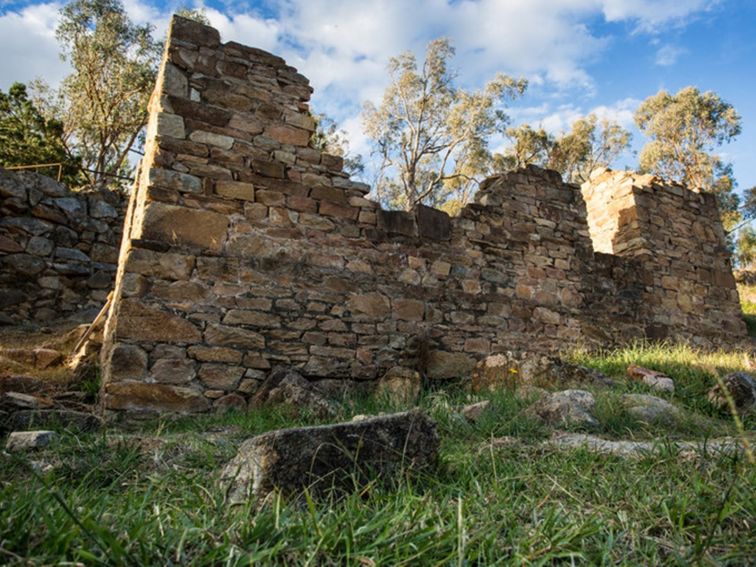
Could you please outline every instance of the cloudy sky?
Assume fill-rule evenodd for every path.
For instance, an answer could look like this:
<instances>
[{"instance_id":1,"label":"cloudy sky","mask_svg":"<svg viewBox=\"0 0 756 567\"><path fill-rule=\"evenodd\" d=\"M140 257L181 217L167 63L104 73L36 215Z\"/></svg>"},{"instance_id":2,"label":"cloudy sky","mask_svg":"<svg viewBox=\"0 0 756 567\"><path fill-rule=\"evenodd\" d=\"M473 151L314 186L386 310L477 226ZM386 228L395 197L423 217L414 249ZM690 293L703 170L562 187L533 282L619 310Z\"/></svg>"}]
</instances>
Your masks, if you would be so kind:
<instances>
[{"instance_id":1,"label":"cloudy sky","mask_svg":"<svg viewBox=\"0 0 756 567\"><path fill-rule=\"evenodd\" d=\"M633 110L641 100L661 89L675 91L687 85L715 91L736 107L743 119L743 135L721 151L732 162L741 189L756 185L756 0L282 0L182 2L161 3L145 0L123 0L132 20L154 24L158 36L164 33L170 11L180 5L204 7L212 25L220 29L223 40L234 40L280 54L310 78L315 89L313 108L334 118L348 131L355 151L368 153L359 115L363 101L378 101L386 82L385 66L389 57L410 49L421 55L428 40L447 35L458 49L454 64L464 87L479 87L498 71L528 78L531 84L525 97L513 104L510 113L515 123L526 121L558 133L579 116L592 111L614 118L631 129ZM17 2L0 0L0 48L5 55L0 61L0 88L5 89L14 81L26 82L39 76L54 84L66 74L66 67L58 58L54 30L61 2ZM635 166L636 156L628 153L615 166ZM634 150L638 150L644 139L635 132Z\"/></svg>"}]
</instances>

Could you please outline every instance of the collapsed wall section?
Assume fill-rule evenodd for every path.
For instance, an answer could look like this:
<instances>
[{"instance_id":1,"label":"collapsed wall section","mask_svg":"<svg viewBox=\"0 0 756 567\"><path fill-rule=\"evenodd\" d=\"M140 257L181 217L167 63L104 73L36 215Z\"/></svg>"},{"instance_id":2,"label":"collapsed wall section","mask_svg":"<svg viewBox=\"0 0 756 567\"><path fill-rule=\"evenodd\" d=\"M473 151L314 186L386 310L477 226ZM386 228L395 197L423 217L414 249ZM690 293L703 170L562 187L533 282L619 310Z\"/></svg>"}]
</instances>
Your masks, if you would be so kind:
<instances>
[{"instance_id":1,"label":"collapsed wall section","mask_svg":"<svg viewBox=\"0 0 756 567\"><path fill-rule=\"evenodd\" d=\"M415 366L435 378L463 377L484 354L519 347L557 348L580 337L579 308L583 299L583 275L592 252L579 189L563 183L557 174L533 168L486 181L477 198L457 219L423 206L411 213L384 210L365 197L369 187L348 180L339 157L317 151L309 143L315 125L306 105L311 93L307 80L278 57L231 42L222 45L215 29L174 17L151 107L147 151L130 206L113 307L109 315L103 352L104 402L109 409L157 409L200 411L215 405L241 405L275 363L297 367L310 378L373 378L397 363Z\"/></svg>"}]
</instances>

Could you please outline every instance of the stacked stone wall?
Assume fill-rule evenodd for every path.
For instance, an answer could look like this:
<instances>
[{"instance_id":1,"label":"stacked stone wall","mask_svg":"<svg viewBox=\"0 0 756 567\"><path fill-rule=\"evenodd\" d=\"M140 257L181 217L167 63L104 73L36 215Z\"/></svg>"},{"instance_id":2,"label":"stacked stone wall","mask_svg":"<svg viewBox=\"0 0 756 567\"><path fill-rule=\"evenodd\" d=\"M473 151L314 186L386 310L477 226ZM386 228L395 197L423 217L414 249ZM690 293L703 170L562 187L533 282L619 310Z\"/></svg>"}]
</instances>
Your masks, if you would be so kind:
<instances>
[{"instance_id":1,"label":"stacked stone wall","mask_svg":"<svg viewBox=\"0 0 756 567\"><path fill-rule=\"evenodd\" d=\"M612 253L624 260L634 258L639 268L636 278L644 284L639 320L643 323L646 337L684 339L701 344L734 340L745 333L730 257L714 196L651 176L622 172L608 171L595 177L581 189L587 204L588 224L597 250L610 241Z\"/></svg>"},{"instance_id":2,"label":"stacked stone wall","mask_svg":"<svg viewBox=\"0 0 756 567\"><path fill-rule=\"evenodd\" d=\"M0 324L18 324L30 321L45 321L73 314L83 310L101 308L113 286L126 200L119 194L106 189L72 192L66 186L40 174L0 169Z\"/></svg>"},{"instance_id":3,"label":"stacked stone wall","mask_svg":"<svg viewBox=\"0 0 756 567\"><path fill-rule=\"evenodd\" d=\"M222 44L217 30L175 17L172 23L161 71L151 103L146 154L129 207L113 305L108 318L103 356L105 406L110 409L200 411L216 406L244 404L271 367L280 364L295 367L310 379L345 378L368 380L397 364L415 367L431 378L466 377L475 361L493 352L517 349L557 349L585 342L604 345L645 334L652 322L643 303L656 291L653 259L645 263L635 258L593 253L585 201L578 187L563 182L557 173L531 168L485 180L474 201L456 219L424 206L411 212L385 211L366 197L370 187L351 181L342 169L342 159L313 149L309 142L315 126L307 105L312 90L306 78L276 56L231 42ZM670 337L683 328L679 305L667 302ZM723 332L706 335L706 341L721 338ZM730 297L712 295L712 300L727 302Z\"/></svg>"}]
</instances>

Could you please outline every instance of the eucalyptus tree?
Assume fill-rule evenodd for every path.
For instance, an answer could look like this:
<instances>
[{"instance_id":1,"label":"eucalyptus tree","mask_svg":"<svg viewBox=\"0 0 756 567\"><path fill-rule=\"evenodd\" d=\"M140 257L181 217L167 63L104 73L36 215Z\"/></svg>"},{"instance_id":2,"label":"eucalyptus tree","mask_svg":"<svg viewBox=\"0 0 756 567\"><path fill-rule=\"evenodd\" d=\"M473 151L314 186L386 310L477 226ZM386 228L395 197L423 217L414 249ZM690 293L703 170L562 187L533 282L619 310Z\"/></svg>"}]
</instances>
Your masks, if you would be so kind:
<instances>
[{"instance_id":1,"label":"eucalyptus tree","mask_svg":"<svg viewBox=\"0 0 756 567\"><path fill-rule=\"evenodd\" d=\"M505 103L520 96L526 88L527 81L499 73L479 90L467 90L456 86L456 74L448 67L455 51L448 40L442 38L429 42L422 64L410 51L390 59L388 67L390 82L379 105L366 104L363 115L365 132L372 141L381 162L375 188L379 199L391 207L409 210L419 204L438 206L452 202L465 203L475 190L478 182L490 169L491 157L489 138L506 125Z\"/></svg>"}]
</instances>

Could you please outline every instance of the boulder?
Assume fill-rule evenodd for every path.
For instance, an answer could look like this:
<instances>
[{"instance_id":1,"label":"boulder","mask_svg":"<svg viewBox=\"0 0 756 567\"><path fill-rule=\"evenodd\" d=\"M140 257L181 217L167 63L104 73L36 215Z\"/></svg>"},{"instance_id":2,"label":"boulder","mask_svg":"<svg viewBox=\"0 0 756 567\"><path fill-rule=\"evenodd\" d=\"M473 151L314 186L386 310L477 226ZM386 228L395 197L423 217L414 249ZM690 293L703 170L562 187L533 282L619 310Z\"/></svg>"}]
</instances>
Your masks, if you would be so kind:
<instances>
[{"instance_id":1,"label":"boulder","mask_svg":"<svg viewBox=\"0 0 756 567\"><path fill-rule=\"evenodd\" d=\"M605 386L613 386L612 380L599 371L565 361L557 357L531 352L507 352L490 356L478 363L473 371L472 378L472 388L474 392L491 391L504 387L513 388L525 385L538 386L560 386L586 384Z\"/></svg>"},{"instance_id":2,"label":"boulder","mask_svg":"<svg viewBox=\"0 0 756 567\"><path fill-rule=\"evenodd\" d=\"M472 388L473 392L493 391L502 388L514 388L517 383L519 370L517 366L511 358L505 354L497 354L488 357L476 364L472 374Z\"/></svg>"},{"instance_id":3,"label":"boulder","mask_svg":"<svg viewBox=\"0 0 756 567\"><path fill-rule=\"evenodd\" d=\"M490 400L484 400L479 402L466 405L459 409L459 413L467 420L474 423L480 420L483 415L490 410L491 404Z\"/></svg>"},{"instance_id":4,"label":"boulder","mask_svg":"<svg viewBox=\"0 0 756 567\"><path fill-rule=\"evenodd\" d=\"M626 369L627 376L633 380L641 382L653 390L663 392L674 393L674 381L669 377L661 372L646 368L632 364Z\"/></svg>"},{"instance_id":5,"label":"boulder","mask_svg":"<svg viewBox=\"0 0 756 567\"><path fill-rule=\"evenodd\" d=\"M297 372L283 367L279 367L274 369L260 386L249 404L250 409L256 409L267 406L283 405L289 408L297 416L301 412L323 418L334 415L336 411L335 403L324 397L316 387Z\"/></svg>"},{"instance_id":6,"label":"boulder","mask_svg":"<svg viewBox=\"0 0 756 567\"><path fill-rule=\"evenodd\" d=\"M387 480L399 477L403 471L415 471L429 468L436 463L439 443L435 422L418 410L324 426L285 429L271 432L249 439L242 444L236 456L222 471L221 480L232 503L240 503L252 497L259 506L276 489L288 497L306 489L315 496L325 493L329 489L352 490L373 479Z\"/></svg>"},{"instance_id":7,"label":"boulder","mask_svg":"<svg viewBox=\"0 0 756 567\"><path fill-rule=\"evenodd\" d=\"M653 396L642 394L627 394L622 396L621 400L628 414L645 423L670 422L676 420L680 415L680 410L675 406L666 400Z\"/></svg>"},{"instance_id":8,"label":"boulder","mask_svg":"<svg viewBox=\"0 0 756 567\"><path fill-rule=\"evenodd\" d=\"M722 379L722 383L726 388L730 395L736 408L740 411L748 411L753 407L756 402L756 381L753 376L743 372L737 372L727 375ZM725 394L720 384L716 384L708 393L708 398L710 402L718 408L722 410L728 409L729 405Z\"/></svg>"},{"instance_id":9,"label":"boulder","mask_svg":"<svg viewBox=\"0 0 756 567\"><path fill-rule=\"evenodd\" d=\"M380 397L385 397L392 403L398 405L414 405L418 398L420 393L422 382L420 374L416 371L412 369L396 366L387 371L379 381L376 388L376 395Z\"/></svg>"},{"instance_id":10,"label":"boulder","mask_svg":"<svg viewBox=\"0 0 756 567\"><path fill-rule=\"evenodd\" d=\"M546 422L554 426L569 425L577 425L593 427L598 426L598 422L592 414L595 406L595 399L591 393L583 390L565 390L547 395L535 402L530 411Z\"/></svg>"},{"instance_id":11,"label":"boulder","mask_svg":"<svg viewBox=\"0 0 756 567\"><path fill-rule=\"evenodd\" d=\"M41 431L17 431L10 433L6 443L6 450L13 452L41 448L49 445L54 439L56 435L54 431L39 430Z\"/></svg>"}]
</instances>

